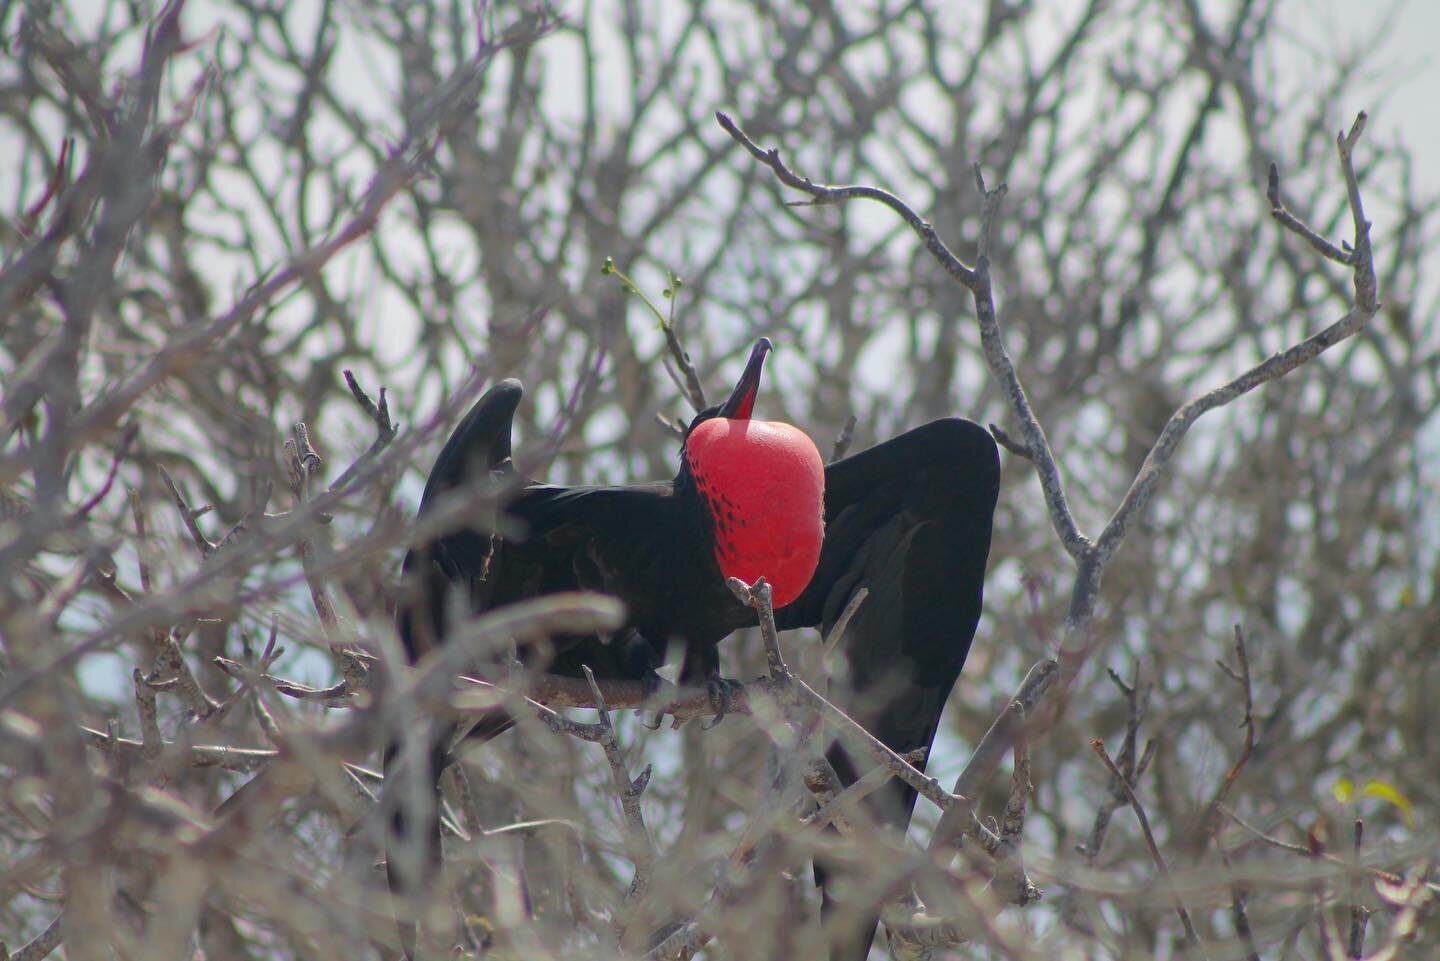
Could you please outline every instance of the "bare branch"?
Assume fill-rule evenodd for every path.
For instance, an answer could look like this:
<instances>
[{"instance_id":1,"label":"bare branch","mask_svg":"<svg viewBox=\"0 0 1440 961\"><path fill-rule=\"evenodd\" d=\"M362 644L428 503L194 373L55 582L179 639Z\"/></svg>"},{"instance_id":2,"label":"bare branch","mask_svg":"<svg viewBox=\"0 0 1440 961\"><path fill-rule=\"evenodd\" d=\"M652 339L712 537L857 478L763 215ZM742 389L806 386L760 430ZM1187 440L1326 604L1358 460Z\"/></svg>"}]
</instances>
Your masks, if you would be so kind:
<instances>
[{"instance_id":1,"label":"bare branch","mask_svg":"<svg viewBox=\"0 0 1440 961\"><path fill-rule=\"evenodd\" d=\"M1199 950L1200 940L1174 882L1170 870L1157 846L1144 808L1124 774L1107 753L1102 742L1096 738L1089 743L1110 772L1112 777L1120 785L1136 815L1152 859L1169 889L1175 904L1177 914L1192 946Z\"/></svg>"},{"instance_id":2,"label":"bare branch","mask_svg":"<svg viewBox=\"0 0 1440 961\"><path fill-rule=\"evenodd\" d=\"M9 961L42 961L61 945L61 926L63 914L58 914L41 933L37 935L14 953L5 952L0 944L0 954L5 954Z\"/></svg>"},{"instance_id":3,"label":"bare branch","mask_svg":"<svg viewBox=\"0 0 1440 961\"><path fill-rule=\"evenodd\" d=\"M1006 707L989 727L954 784L952 795L959 798L975 798L997 768L1006 751L1011 750L1025 718L1033 716L1043 697L1059 676L1059 664L1053 660L1044 660L1032 666ZM929 851L934 854L958 843L974 817L973 810L965 806L943 813L929 844Z\"/></svg>"},{"instance_id":4,"label":"bare branch","mask_svg":"<svg viewBox=\"0 0 1440 961\"><path fill-rule=\"evenodd\" d=\"M982 257L974 269L965 265L943 244L934 228L895 195L875 187L861 186L833 187L817 184L792 172L781 160L777 149L762 150L726 115L717 111L716 118L722 128L755 157L770 167L781 183L809 194L815 203L836 203L858 198L877 200L898 214L919 237L932 257L973 295L986 362L1003 387L1013 412L1025 430L1026 446L1036 467L1055 528L1068 552L1079 561L1092 547L1076 526L1049 443L1035 414L1004 344L996 315L987 257ZM983 203L982 236L992 235L1006 186L987 190L977 167L974 175Z\"/></svg>"},{"instance_id":5,"label":"bare branch","mask_svg":"<svg viewBox=\"0 0 1440 961\"><path fill-rule=\"evenodd\" d=\"M1368 238L1369 224L1365 221L1351 160L1351 151L1364 125L1363 112L1352 129L1350 138L1342 137L1340 151L1350 193L1350 204L1356 222L1355 265L1355 307L1329 327L1270 357L1231 380L1186 403L1175 411L1156 440L1125 496L1096 542L1096 548L1102 560L1112 556L1133 523L1147 509L1160 474L1170 460L1184 435L1200 416L1232 401L1267 382L1277 379L1312 361L1322 353L1361 330L1377 310L1373 261Z\"/></svg>"},{"instance_id":6,"label":"bare branch","mask_svg":"<svg viewBox=\"0 0 1440 961\"><path fill-rule=\"evenodd\" d=\"M168 490L185 526L202 558L208 557L216 550L216 545L205 537L198 525L198 519L213 510L211 505L205 505L197 509L192 509L187 499L177 486L167 470L162 465L157 465L157 469Z\"/></svg>"},{"instance_id":7,"label":"bare branch","mask_svg":"<svg viewBox=\"0 0 1440 961\"><path fill-rule=\"evenodd\" d=\"M643 898L650 888L655 852L640 804L640 798L649 782L651 770L648 764L637 778L631 779L614 733L603 695L596 683L593 672L586 666L585 675L595 697L601 731L599 742L604 751L624 814L628 849L635 871L626 896L628 901Z\"/></svg>"}]
</instances>

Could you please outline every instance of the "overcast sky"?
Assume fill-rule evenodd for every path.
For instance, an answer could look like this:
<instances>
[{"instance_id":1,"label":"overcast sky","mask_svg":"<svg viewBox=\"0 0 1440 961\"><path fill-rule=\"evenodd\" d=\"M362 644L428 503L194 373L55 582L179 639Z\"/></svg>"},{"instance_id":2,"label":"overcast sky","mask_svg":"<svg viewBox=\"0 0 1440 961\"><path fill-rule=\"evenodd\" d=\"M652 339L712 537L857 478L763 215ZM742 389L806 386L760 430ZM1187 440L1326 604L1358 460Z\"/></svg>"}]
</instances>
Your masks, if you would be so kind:
<instances>
[{"instance_id":1,"label":"overcast sky","mask_svg":"<svg viewBox=\"0 0 1440 961\"><path fill-rule=\"evenodd\" d=\"M1349 51L1362 48L1382 29L1375 71L1365 77L1365 83L1346 92L1341 101L1347 119L1363 108L1372 111L1372 132L1387 140L1397 137L1416 151L1418 180L1431 192L1440 192L1440 3L1435 0L1406 0L1396 3L1356 3L1343 0L1282 0L1276 22L1278 33L1300 38L1320 54L1336 50ZM1391 11L1388 17L1378 11Z\"/></svg>"}]
</instances>

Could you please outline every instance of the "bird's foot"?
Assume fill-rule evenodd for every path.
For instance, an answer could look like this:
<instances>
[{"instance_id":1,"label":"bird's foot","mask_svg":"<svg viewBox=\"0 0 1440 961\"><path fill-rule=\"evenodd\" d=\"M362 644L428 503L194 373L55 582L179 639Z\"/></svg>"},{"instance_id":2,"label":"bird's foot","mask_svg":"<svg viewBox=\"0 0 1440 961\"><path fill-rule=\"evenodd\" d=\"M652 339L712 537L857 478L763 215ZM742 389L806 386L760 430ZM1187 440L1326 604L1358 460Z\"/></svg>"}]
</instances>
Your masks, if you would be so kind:
<instances>
[{"instance_id":1,"label":"bird's foot","mask_svg":"<svg viewBox=\"0 0 1440 961\"><path fill-rule=\"evenodd\" d=\"M703 726L701 730L711 730L720 723L733 706L737 693L745 687L739 680L721 677L717 673L706 680L706 687L710 706L715 715L714 720Z\"/></svg>"},{"instance_id":2,"label":"bird's foot","mask_svg":"<svg viewBox=\"0 0 1440 961\"><path fill-rule=\"evenodd\" d=\"M661 690L665 680L652 669L641 675L639 679L642 686L643 701L647 703L655 701ZM650 730L659 730L666 712L662 709L658 711L653 725L646 723L643 718L643 709L639 712L641 716L640 724Z\"/></svg>"}]
</instances>

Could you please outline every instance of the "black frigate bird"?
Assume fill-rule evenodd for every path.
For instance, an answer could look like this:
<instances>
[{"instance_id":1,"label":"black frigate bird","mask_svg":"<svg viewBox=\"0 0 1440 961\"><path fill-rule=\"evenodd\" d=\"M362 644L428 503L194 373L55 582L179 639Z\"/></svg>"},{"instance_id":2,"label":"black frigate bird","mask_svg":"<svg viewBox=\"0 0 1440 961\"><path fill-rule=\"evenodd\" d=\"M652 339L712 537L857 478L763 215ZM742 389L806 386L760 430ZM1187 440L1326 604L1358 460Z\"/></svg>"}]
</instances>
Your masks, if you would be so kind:
<instances>
[{"instance_id":1,"label":"black frigate bird","mask_svg":"<svg viewBox=\"0 0 1440 961\"><path fill-rule=\"evenodd\" d=\"M543 650L521 649L520 660L553 673L579 677L586 666L600 679L631 679L659 687L657 673L673 641L684 645L681 684L706 684L719 697L729 683L719 677L718 643L755 617L725 585L728 575L752 581L764 573L780 603L794 598L805 588L819 559L823 536L823 461L810 438L790 425L751 419L770 340L756 342L740 379L725 402L698 413L685 432L680 468L673 480L628 486L557 486L525 481L511 460L511 421L524 392L518 381L504 380L490 389L462 420L437 457L421 498L421 517L451 497L515 488L503 503L504 514L524 535L504 538L462 523L408 552L404 565L404 595L396 622L407 655L413 662L445 639L456 615L477 614L528 598L576 589L604 592L624 601L626 620L612 635L551 637ZM387 867L392 892L412 894L425 889L424 875L439 863L439 820L433 799L391 791L393 835ZM424 731L409 767L399 764L401 736L385 751L386 774L407 771L404 786L435 785L447 759L455 725L439 723ZM504 709L495 709L469 732L469 738L492 738L514 724ZM400 924L406 956L413 956L413 927Z\"/></svg>"},{"instance_id":2,"label":"black frigate bird","mask_svg":"<svg viewBox=\"0 0 1440 961\"><path fill-rule=\"evenodd\" d=\"M716 684L719 642L755 618L725 587L726 575L752 581L762 573L773 586L780 628L831 627L860 586L870 592L849 623L842 641L849 672L831 694L888 746L903 753L930 746L946 699L961 669L977 625L999 475L997 450L986 430L960 418L938 420L823 468L823 496L815 474L822 468L813 444L792 426L751 420L769 340L761 339L727 402L699 413L686 432L679 472L673 481L617 487L520 486L504 507L527 534L506 539L460 526L411 551L404 564L409 595L396 620L412 660L443 640L455 610L482 612L522 599L565 590L590 589L613 594L626 603L628 618L616 636L555 638L544 670L574 676L588 665L598 677L652 681L672 639L684 642L681 682ZM438 456L422 497L421 515L443 495L489 479L512 479L510 424L523 392L517 381L501 381L476 403ZM833 961L863 960L874 934L877 912L872 904L852 908L827 895L827 924L835 933ZM879 821L904 830L916 795L897 780L868 802ZM397 811L396 834L425 840L430 866L438 862L438 820L432 809L413 833ZM431 732L425 784L438 779L453 728ZM829 754L843 780L850 783L869 765L836 749ZM489 738L512 724L499 711L471 734ZM418 890L418 879L403 882L390 864L392 890Z\"/></svg>"}]
</instances>

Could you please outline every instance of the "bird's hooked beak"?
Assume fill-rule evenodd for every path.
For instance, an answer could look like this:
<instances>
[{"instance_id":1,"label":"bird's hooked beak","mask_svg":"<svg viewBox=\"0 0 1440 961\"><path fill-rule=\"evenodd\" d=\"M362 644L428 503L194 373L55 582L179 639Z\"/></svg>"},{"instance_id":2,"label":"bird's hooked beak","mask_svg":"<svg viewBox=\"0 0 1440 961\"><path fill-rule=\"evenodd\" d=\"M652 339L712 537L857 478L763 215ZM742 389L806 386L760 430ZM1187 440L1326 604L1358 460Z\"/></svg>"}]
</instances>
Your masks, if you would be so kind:
<instances>
[{"instance_id":1,"label":"bird's hooked beak","mask_svg":"<svg viewBox=\"0 0 1440 961\"><path fill-rule=\"evenodd\" d=\"M757 395L764 362L766 355L773 350L773 345L769 338L762 337L754 345L744 370L733 391L719 409L718 416L723 418L738 419L750 419Z\"/></svg>"}]
</instances>

